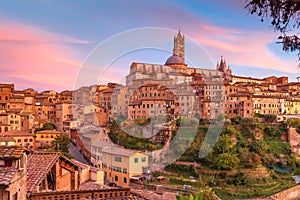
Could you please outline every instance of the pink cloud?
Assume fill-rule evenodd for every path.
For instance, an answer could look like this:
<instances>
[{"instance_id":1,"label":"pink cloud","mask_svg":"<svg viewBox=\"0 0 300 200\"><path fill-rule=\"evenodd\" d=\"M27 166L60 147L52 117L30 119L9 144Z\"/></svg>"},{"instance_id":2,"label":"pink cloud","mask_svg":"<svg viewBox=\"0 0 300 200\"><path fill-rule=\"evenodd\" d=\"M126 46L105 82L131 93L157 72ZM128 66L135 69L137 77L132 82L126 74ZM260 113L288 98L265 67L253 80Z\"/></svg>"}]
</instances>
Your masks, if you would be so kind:
<instances>
[{"instance_id":1,"label":"pink cloud","mask_svg":"<svg viewBox=\"0 0 300 200\"><path fill-rule=\"evenodd\" d=\"M78 60L79 51L72 46L72 44L87 44L89 41L82 40L64 35L50 32L36 27L11 23L7 24L0 24L0 66L1 72L0 77L1 81L14 82L17 87L27 88L25 87L52 89L60 90L68 88L72 88L76 74L81 61Z\"/></svg>"},{"instance_id":2,"label":"pink cloud","mask_svg":"<svg viewBox=\"0 0 300 200\"><path fill-rule=\"evenodd\" d=\"M274 39L276 38L276 34L259 31L250 31L242 30L204 24L199 23L197 28L197 32L191 30L191 36L194 38L207 49L208 53L212 56L213 59L218 60L221 55L224 55L229 63L229 64L243 66L251 66L255 67L273 69L291 73L294 72L297 66L297 59L288 61L281 58L276 55L268 47L269 43L274 43Z\"/></svg>"}]
</instances>

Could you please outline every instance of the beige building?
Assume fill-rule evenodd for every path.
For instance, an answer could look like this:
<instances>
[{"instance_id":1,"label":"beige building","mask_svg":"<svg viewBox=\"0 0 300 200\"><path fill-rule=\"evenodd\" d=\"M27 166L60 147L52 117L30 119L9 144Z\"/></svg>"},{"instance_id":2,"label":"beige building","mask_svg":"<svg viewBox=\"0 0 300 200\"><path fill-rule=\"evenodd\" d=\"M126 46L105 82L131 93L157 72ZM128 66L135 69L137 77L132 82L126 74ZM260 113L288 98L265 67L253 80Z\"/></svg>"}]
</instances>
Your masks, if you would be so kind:
<instances>
[{"instance_id":1,"label":"beige building","mask_svg":"<svg viewBox=\"0 0 300 200\"><path fill-rule=\"evenodd\" d=\"M6 137L0 136L0 146L15 146L15 141L13 137Z\"/></svg>"},{"instance_id":2,"label":"beige building","mask_svg":"<svg viewBox=\"0 0 300 200\"><path fill-rule=\"evenodd\" d=\"M0 110L3 111L7 111L9 109L10 99L12 95L14 88L14 84L0 84Z\"/></svg>"},{"instance_id":3,"label":"beige building","mask_svg":"<svg viewBox=\"0 0 300 200\"><path fill-rule=\"evenodd\" d=\"M168 115L173 116L179 112L175 109L179 107L178 106L174 93L168 88L162 85L153 83L155 84L146 84L137 89L132 95L129 101L128 110L128 115L130 119L143 119L156 116L163 116Z\"/></svg>"},{"instance_id":4,"label":"beige building","mask_svg":"<svg viewBox=\"0 0 300 200\"><path fill-rule=\"evenodd\" d=\"M282 114L284 111L285 98L283 97L271 95L253 95L252 98L253 103L254 113L265 114L273 114L277 115L278 114Z\"/></svg>"},{"instance_id":5,"label":"beige building","mask_svg":"<svg viewBox=\"0 0 300 200\"><path fill-rule=\"evenodd\" d=\"M0 134L1 132L5 132L13 129L11 129L11 125L8 125L10 124L0 122Z\"/></svg>"},{"instance_id":6,"label":"beige building","mask_svg":"<svg viewBox=\"0 0 300 200\"><path fill-rule=\"evenodd\" d=\"M0 146L0 196L1 200L26 200L27 188L27 152L22 147L12 146Z\"/></svg>"},{"instance_id":7,"label":"beige building","mask_svg":"<svg viewBox=\"0 0 300 200\"><path fill-rule=\"evenodd\" d=\"M35 143L34 134L23 131L13 130L5 132L4 132L0 134L0 137L11 137L15 140L15 144L21 146L34 150L35 148Z\"/></svg>"},{"instance_id":8,"label":"beige building","mask_svg":"<svg viewBox=\"0 0 300 200\"><path fill-rule=\"evenodd\" d=\"M93 141L91 144L91 163L92 161L93 165L99 167L97 168L102 168L102 158L103 152L102 154L102 149L113 146L117 146L110 140L108 139L99 139L101 140Z\"/></svg>"},{"instance_id":9,"label":"beige building","mask_svg":"<svg viewBox=\"0 0 300 200\"><path fill-rule=\"evenodd\" d=\"M130 178L148 173L149 166L148 165L148 155L141 152L122 148L121 147L111 146L113 147L103 148L102 151L102 161L103 169L106 178L109 182L114 183L119 186L125 187L129 187Z\"/></svg>"},{"instance_id":10,"label":"beige building","mask_svg":"<svg viewBox=\"0 0 300 200\"><path fill-rule=\"evenodd\" d=\"M57 130L62 131L64 132L69 130L70 128L70 124L73 119L72 104L70 103L57 103L56 106L56 117L55 124L57 128Z\"/></svg>"},{"instance_id":11,"label":"beige building","mask_svg":"<svg viewBox=\"0 0 300 200\"><path fill-rule=\"evenodd\" d=\"M35 105L35 119L37 120L41 120L49 122L55 122L56 118L56 105L52 103L42 103L36 102Z\"/></svg>"},{"instance_id":12,"label":"beige building","mask_svg":"<svg viewBox=\"0 0 300 200\"><path fill-rule=\"evenodd\" d=\"M285 104L285 114L300 114L300 99L286 99Z\"/></svg>"},{"instance_id":13,"label":"beige building","mask_svg":"<svg viewBox=\"0 0 300 200\"><path fill-rule=\"evenodd\" d=\"M0 122L4 124L9 124L10 126L10 130L21 130L21 115L17 113L13 113L9 112L10 113L0 113Z\"/></svg>"},{"instance_id":14,"label":"beige building","mask_svg":"<svg viewBox=\"0 0 300 200\"><path fill-rule=\"evenodd\" d=\"M44 131L39 131L35 133L36 139L36 147L50 147L52 142L53 142L55 138L61 136L62 134L62 132L54 130L42 130Z\"/></svg>"}]
</instances>

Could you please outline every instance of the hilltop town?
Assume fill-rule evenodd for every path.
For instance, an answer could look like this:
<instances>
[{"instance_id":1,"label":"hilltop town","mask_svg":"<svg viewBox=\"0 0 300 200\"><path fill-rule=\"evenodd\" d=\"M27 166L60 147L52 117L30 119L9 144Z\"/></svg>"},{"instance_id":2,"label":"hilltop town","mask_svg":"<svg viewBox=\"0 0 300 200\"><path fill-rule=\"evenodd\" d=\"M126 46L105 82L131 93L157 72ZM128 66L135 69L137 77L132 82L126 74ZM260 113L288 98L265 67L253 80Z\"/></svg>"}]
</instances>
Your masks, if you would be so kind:
<instances>
[{"instance_id":1,"label":"hilltop town","mask_svg":"<svg viewBox=\"0 0 300 200\"><path fill-rule=\"evenodd\" d=\"M130 67L130 72L126 79L126 85L111 83L78 88L72 91L57 92L52 90L39 92L33 89L17 90L13 84L0 83L0 195L5 199L37 200L42 199L130 199L149 199L154 198L171 199L180 193L184 195L193 194L204 188L221 198L249 198L258 197L274 199L281 199L283 190L289 190L290 195L300 195L296 179L299 175L300 135L300 82L289 82L288 77L277 77L273 76L261 78L239 76L235 74L222 56L215 69L209 69L188 66L185 61L185 36L179 31L174 37L173 53L164 64L139 63L133 62ZM186 141L190 145L185 149L178 144L175 150L183 150L176 160L156 170L153 163L167 158L169 146L181 126L193 127L195 125L195 135L191 136L189 130L185 130L185 136L181 136L180 141ZM215 146L203 141L210 128L215 126L222 124L221 134ZM199 148L204 145L208 145L210 152L205 158L199 157Z\"/></svg>"}]
</instances>

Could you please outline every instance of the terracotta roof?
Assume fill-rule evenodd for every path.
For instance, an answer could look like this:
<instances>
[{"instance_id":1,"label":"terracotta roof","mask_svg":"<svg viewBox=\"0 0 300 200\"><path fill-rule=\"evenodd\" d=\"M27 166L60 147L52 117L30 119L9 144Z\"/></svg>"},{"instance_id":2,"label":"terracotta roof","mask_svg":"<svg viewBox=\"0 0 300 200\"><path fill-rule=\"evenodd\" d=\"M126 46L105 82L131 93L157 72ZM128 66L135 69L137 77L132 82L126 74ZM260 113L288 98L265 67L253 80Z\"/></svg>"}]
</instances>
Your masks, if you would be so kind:
<instances>
[{"instance_id":1,"label":"terracotta roof","mask_svg":"<svg viewBox=\"0 0 300 200\"><path fill-rule=\"evenodd\" d=\"M20 146L0 146L0 158L3 159L16 159L20 158L21 154L26 150L24 149Z\"/></svg>"},{"instance_id":2,"label":"terracotta roof","mask_svg":"<svg viewBox=\"0 0 300 200\"><path fill-rule=\"evenodd\" d=\"M62 132L54 130L42 130L44 131L39 131L35 133L37 134L62 134Z\"/></svg>"},{"instance_id":3,"label":"terracotta roof","mask_svg":"<svg viewBox=\"0 0 300 200\"><path fill-rule=\"evenodd\" d=\"M16 130L9 130L11 131L2 132L0 135L9 136L32 136L34 135L28 132Z\"/></svg>"},{"instance_id":4,"label":"terracotta roof","mask_svg":"<svg viewBox=\"0 0 300 200\"><path fill-rule=\"evenodd\" d=\"M14 177L18 170L17 168L7 167L1 167L0 170L0 185L9 186L12 181L13 177Z\"/></svg>"},{"instance_id":5,"label":"terracotta roof","mask_svg":"<svg viewBox=\"0 0 300 200\"><path fill-rule=\"evenodd\" d=\"M107 186L98 184L97 183L92 181L90 181L80 184L79 189L80 190L93 190L104 189L108 188Z\"/></svg>"},{"instance_id":6,"label":"terracotta roof","mask_svg":"<svg viewBox=\"0 0 300 200\"><path fill-rule=\"evenodd\" d=\"M116 146L110 146L112 147L103 148L102 151L104 153L112 154L117 155L124 156L128 157L136 153L143 153L136 150L132 150L123 148Z\"/></svg>"},{"instance_id":7,"label":"terracotta roof","mask_svg":"<svg viewBox=\"0 0 300 200\"><path fill-rule=\"evenodd\" d=\"M28 156L27 173L28 177L27 184L27 191L36 192L37 192L37 188L42 180L58 159L61 155L60 153L52 153L46 152L48 153L35 153L31 154Z\"/></svg>"},{"instance_id":8,"label":"terracotta roof","mask_svg":"<svg viewBox=\"0 0 300 200\"><path fill-rule=\"evenodd\" d=\"M233 74L232 78L235 78L248 79L260 81L264 81L264 79L255 78L251 77L246 77L234 75Z\"/></svg>"},{"instance_id":9,"label":"terracotta roof","mask_svg":"<svg viewBox=\"0 0 300 200\"><path fill-rule=\"evenodd\" d=\"M28 176L27 185L27 191L33 192L37 192L37 188L43 179L51 169L56 162L57 162L59 158L61 158L76 166L76 167L80 167L70 160L65 157L59 153L55 152L34 152L28 156L27 172Z\"/></svg>"},{"instance_id":10,"label":"terracotta roof","mask_svg":"<svg viewBox=\"0 0 300 200\"><path fill-rule=\"evenodd\" d=\"M0 142L15 142L15 141L13 137L7 137L9 136L1 137L0 135Z\"/></svg>"},{"instance_id":11,"label":"terracotta roof","mask_svg":"<svg viewBox=\"0 0 300 200\"><path fill-rule=\"evenodd\" d=\"M273 98L278 99L282 99L285 98L278 95L256 95L256 94L251 97L256 98Z\"/></svg>"}]
</instances>

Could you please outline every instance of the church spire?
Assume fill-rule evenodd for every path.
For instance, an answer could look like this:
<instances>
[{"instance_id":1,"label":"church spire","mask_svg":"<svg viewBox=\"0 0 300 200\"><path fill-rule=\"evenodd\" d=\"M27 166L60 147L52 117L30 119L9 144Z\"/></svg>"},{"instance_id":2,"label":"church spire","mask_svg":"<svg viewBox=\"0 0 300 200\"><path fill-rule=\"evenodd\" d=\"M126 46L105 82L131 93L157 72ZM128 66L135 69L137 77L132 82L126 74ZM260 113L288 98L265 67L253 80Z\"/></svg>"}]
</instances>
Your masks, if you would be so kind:
<instances>
[{"instance_id":1,"label":"church spire","mask_svg":"<svg viewBox=\"0 0 300 200\"><path fill-rule=\"evenodd\" d=\"M185 46L184 41L185 43L184 39L185 41L184 35L181 34L180 29L179 29L178 33L174 37L174 44L173 55L178 56L180 56L184 61L185 57L184 52Z\"/></svg>"}]
</instances>

